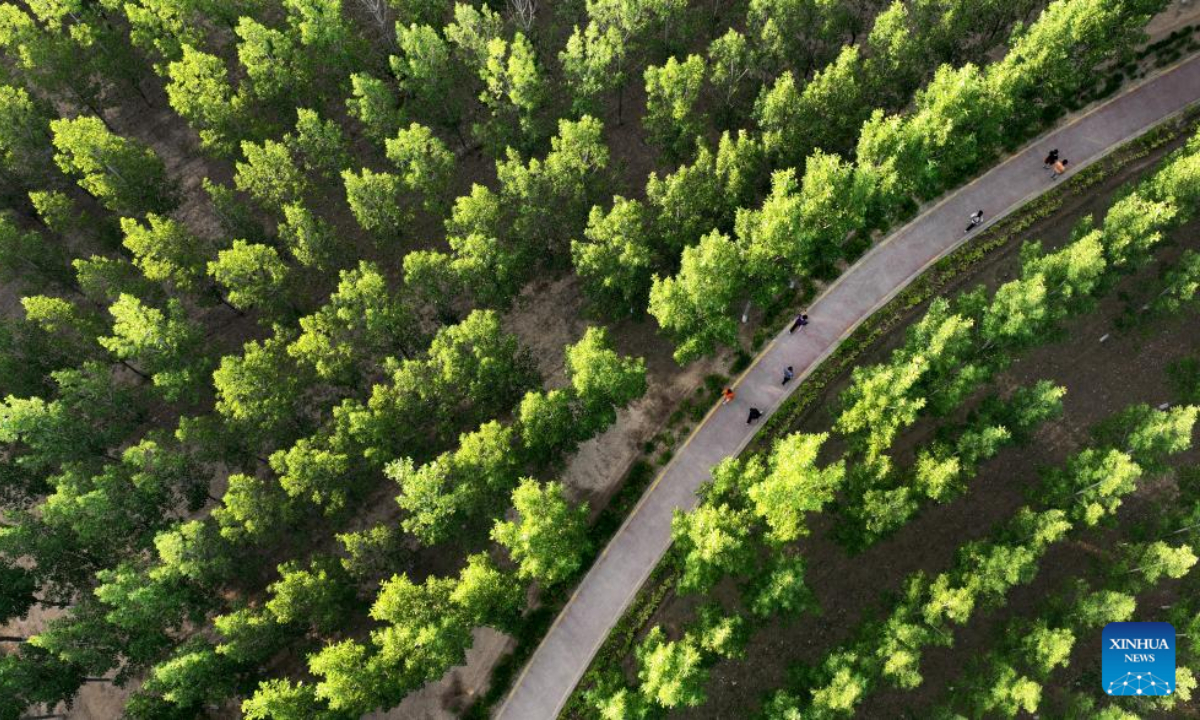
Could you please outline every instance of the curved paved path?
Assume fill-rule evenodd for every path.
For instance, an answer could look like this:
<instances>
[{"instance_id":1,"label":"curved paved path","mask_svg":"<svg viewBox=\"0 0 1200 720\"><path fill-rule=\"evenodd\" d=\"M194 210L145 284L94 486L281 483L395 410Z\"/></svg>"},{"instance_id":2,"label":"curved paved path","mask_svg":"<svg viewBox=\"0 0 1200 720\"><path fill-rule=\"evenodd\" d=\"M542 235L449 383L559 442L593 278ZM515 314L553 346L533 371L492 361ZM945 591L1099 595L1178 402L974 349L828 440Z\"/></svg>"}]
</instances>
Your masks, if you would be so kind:
<instances>
[{"instance_id":1,"label":"curved paved path","mask_svg":"<svg viewBox=\"0 0 1200 720\"><path fill-rule=\"evenodd\" d=\"M735 402L710 412L648 491L582 581L525 668L496 717L506 720L550 720L557 716L598 649L669 546L671 515L676 508L689 509L697 503L695 492L718 461L741 452L763 421L751 426L746 423L748 407L758 407L769 415L852 330L923 272L931 264L962 243L969 214L982 207L986 224L1017 208L1052 185L1047 172L1042 170L1042 159L1050 148L1058 147L1074 173L1123 142L1141 134L1200 98L1200 56L1193 57L1027 145L1020 152L948 197L885 239L854 264L809 308L811 325L791 336L784 328L737 382ZM784 389L779 382L785 366L794 365L798 377Z\"/></svg>"}]
</instances>

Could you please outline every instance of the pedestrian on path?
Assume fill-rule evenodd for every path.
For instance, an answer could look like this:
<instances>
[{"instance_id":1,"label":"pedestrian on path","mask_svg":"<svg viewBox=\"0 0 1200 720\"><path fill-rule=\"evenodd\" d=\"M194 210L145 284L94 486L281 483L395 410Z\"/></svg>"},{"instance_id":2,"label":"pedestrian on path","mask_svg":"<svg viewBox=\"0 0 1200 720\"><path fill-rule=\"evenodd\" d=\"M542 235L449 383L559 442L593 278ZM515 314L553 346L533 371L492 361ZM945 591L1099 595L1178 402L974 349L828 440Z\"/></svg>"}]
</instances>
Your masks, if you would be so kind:
<instances>
[{"instance_id":1,"label":"pedestrian on path","mask_svg":"<svg viewBox=\"0 0 1200 720\"><path fill-rule=\"evenodd\" d=\"M789 331L790 334L794 333L796 330L805 326L809 323L807 314L803 313L797 314L797 316Z\"/></svg>"},{"instance_id":2,"label":"pedestrian on path","mask_svg":"<svg viewBox=\"0 0 1200 720\"><path fill-rule=\"evenodd\" d=\"M1063 175L1069 162L1070 161L1066 159L1057 160L1053 165L1052 180L1057 180L1059 176Z\"/></svg>"},{"instance_id":3,"label":"pedestrian on path","mask_svg":"<svg viewBox=\"0 0 1200 720\"><path fill-rule=\"evenodd\" d=\"M1044 160L1044 169L1049 169L1052 165L1056 163L1059 157L1059 150L1056 148L1051 150Z\"/></svg>"},{"instance_id":4,"label":"pedestrian on path","mask_svg":"<svg viewBox=\"0 0 1200 720\"><path fill-rule=\"evenodd\" d=\"M794 371L793 366L787 366L784 371L782 383L780 384L785 385L794 378Z\"/></svg>"},{"instance_id":5,"label":"pedestrian on path","mask_svg":"<svg viewBox=\"0 0 1200 720\"><path fill-rule=\"evenodd\" d=\"M982 222L983 215L983 211L980 209L970 215L970 221L964 232L964 233L968 233Z\"/></svg>"},{"instance_id":6,"label":"pedestrian on path","mask_svg":"<svg viewBox=\"0 0 1200 720\"><path fill-rule=\"evenodd\" d=\"M751 424L757 420L764 414L757 408L752 407L749 411L747 422L747 424Z\"/></svg>"},{"instance_id":7,"label":"pedestrian on path","mask_svg":"<svg viewBox=\"0 0 1200 720\"><path fill-rule=\"evenodd\" d=\"M728 404L734 399L735 395L734 391L731 388L727 387L722 391L722 404Z\"/></svg>"}]
</instances>

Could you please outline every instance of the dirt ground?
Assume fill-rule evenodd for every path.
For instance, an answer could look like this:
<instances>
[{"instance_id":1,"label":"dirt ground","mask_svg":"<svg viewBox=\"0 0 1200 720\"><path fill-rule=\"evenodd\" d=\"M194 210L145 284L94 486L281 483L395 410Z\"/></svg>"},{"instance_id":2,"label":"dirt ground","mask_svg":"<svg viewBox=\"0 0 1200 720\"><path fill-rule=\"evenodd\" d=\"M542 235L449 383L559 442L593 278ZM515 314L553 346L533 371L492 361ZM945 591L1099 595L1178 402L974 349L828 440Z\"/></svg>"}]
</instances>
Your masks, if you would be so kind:
<instances>
[{"instance_id":1,"label":"dirt ground","mask_svg":"<svg viewBox=\"0 0 1200 720\"><path fill-rule=\"evenodd\" d=\"M994 388L1001 392L1045 378L1067 387L1063 417L1042 427L1028 446L1008 448L982 467L967 494L945 505L928 507L896 534L853 557L831 539L832 516L814 517L812 536L801 545L808 564L808 583L824 611L820 616L805 616L791 624L773 622L754 635L745 661L724 662L713 668L707 704L676 716L694 718L746 717L754 712L769 691L786 686L786 668L794 662L815 662L851 636L860 622L889 607L888 593L898 591L904 578L919 569L934 574L951 566L956 548L966 541L983 537L1026 502L1025 491L1037 482L1039 468L1058 464L1088 440L1088 427L1111 413L1137 401L1156 405L1170 399L1164 369L1176 358L1200 355L1200 341L1195 315L1149 322L1135 330L1117 331L1113 320L1127 310L1125 296L1139 307L1138 277L1128 278L1092 312L1067 322L1065 338L1027 353L996 380ZM1066 576L1080 572L1113 538L1094 532L1075 536L1047 553L1036 581L1010 592L1008 604L998 612L981 612L956 638L956 648L926 651L922 666L925 683L913 692L880 690L859 708L862 717L915 717L928 713L971 655L989 644L1006 617L1029 611ZM1064 244L1076 219L1091 212L1100 218L1115 189L1152 164L1161 152L1127 167L1088 194L1031 229L1026 238L1043 240L1048 248ZM984 282L993 287L1013 276L1017 260L1015 243L958 286ZM695 599L672 597L647 626L662 624L669 632L689 620ZM814 431L829 427L828 404L847 383L843 377L800 422L797 430ZM1054 677L1061 687L1099 660L1085 649L1099 646L1097 638L1078 638L1079 659ZM1147 272L1152 277L1164 260L1173 259L1185 246L1200 247L1196 222L1175 234L1179 243L1166 248ZM1121 520L1125 523L1163 489L1162 481L1145 483L1122 509ZM903 436L897 450L900 457L932 432L936 424L925 419ZM904 323L860 362L880 361L902 340ZM1200 459L1200 450L1194 449L1178 460L1193 463ZM729 600L737 591L726 585L717 594Z\"/></svg>"}]
</instances>

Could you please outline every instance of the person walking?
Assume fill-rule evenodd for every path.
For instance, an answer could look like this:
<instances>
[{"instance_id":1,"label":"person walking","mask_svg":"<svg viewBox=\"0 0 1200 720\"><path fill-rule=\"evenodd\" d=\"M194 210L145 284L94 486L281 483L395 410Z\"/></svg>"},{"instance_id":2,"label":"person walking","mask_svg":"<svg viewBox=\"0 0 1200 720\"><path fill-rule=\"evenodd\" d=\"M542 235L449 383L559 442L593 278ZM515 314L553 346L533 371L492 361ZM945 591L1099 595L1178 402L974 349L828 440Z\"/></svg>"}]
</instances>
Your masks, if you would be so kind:
<instances>
[{"instance_id":1,"label":"person walking","mask_svg":"<svg viewBox=\"0 0 1200 720\"><path fill-rule=\"evenodd\" d=\"M747 424L751 424L757 420L762 417L763 413L757 408L752 407L749 411L747 422Z\"/></svg>"},{"instance_id":2,"label":"person walking","mask_svg":"<svg viewBox=\"0 0 1200 720\"><path fill-rule=\"evenodd\" d=\"M1061 159L1056 161L1053 165L1052 180L1056 180L1065 173L1069 160L1065 159Z\"/></svg>"},{"instance_id":3,"label":"person walking","mask_svg":"<svg viewBox=\"0 0 1200 720\"><path fill-rule=\"evenodd\" d=\"M790 328L789 333L792 334L798 329L806 326L809 322L807 314L802 313L798 314Z\"/></svg>"},{"instance_id":4,"label":"person walking","mask_svg":"<svg viewBox=\"0 0 1200 720\"><path fill-rule=\"evenodd\" d=\"M970 215L970 221L964 232L964 233L968 233L982 222L983 214L983 210L978 210Z\"/></svg>"},{"instance_id":5,"label":"person walking","mask_svg":"<svg viewBox=\"0 0 1200 720\"><path fill-rule=\"evenodd\" d=\"M785 385L794 378L794 371L793 366L787 366L784 371L783 376L782 385Z\"/></svg>"},{"instance_id":6,"label":"person walking","mask_svg":"<svg viewBox=\"0 0 1200 720\"><path fill-rule=\"evenodd\" d=\"M1059 155L1059 150L1056 148L1050 151L1044 160L1044 169L1048 169L1057 162Z\"/></svg>"},{"instance_id":7,"label":"person walking","mask_svg":"<svg viewBox=\"0 0 1200 720\"><path fill-rule=\"evenodd\" d=\"M734 391L731 388L727 387L722 390L722 404L728 404L734 399L735 395Z\"/></svg>"}]
</instances>

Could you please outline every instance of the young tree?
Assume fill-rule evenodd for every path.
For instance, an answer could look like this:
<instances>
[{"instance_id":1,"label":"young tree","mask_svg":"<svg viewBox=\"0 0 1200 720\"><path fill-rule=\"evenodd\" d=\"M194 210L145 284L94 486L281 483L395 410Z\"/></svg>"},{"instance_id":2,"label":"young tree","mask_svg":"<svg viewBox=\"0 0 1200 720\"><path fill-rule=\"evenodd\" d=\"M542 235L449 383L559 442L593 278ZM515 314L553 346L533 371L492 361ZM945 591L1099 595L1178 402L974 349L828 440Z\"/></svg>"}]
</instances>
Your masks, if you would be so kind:
<instances>
[{"instance_id":1,"label":"young tree","mask_svg":"<svg viewBox=\"0 0 1200 720\"><path fill-rule=\"evenodd\" d=\"M655 626L637 649L642 694L648 699L665 708L694 707L703 703L706 697L704 687L708 679L708 671L704 666L703 654L692 638L686 637L677 641L667 641L661 627Z\"/></svg>"},{"instance_id":2,"label":"young tree","mask_svg":"<svg viewBox=\"0 0 1200 720\"><path fill-rule=\"evenodd\" d=\"M491 531L492 539L506 547L519 566L519 576L524 579L535 580L547 587L567 579L577 571L587 548L586 528L587 504L572 506L566 501L562 484L553 482L542 485L528 477L513 491L513 503L519 516L517 521L497 522Z\"/></svg>"},{"instance_id":3,"label":"young tree","mask_svg":"<svg viewBox=\"0 0 1200 720\"><path fill-rule=\"evenodd\" d=\"M224 288L229 303L241 311L257 309L263 313L262 322L266 322L281 316L290 307L287 266L273 247L249 243L243 240L235 240L232 246L219 252L216 260L208 262L207 271L214 281Z\"/></svg>"},{"instance_id":4,"label":"young tree","mask_svg":"<svg viewBox=\"0 0 1200 720\"><path fill-rule=\"evenodd\" d=\"M134 255L134 263L148 280L155 282L169 282L179 289L192 290L204 273L204 265L207 253L203 242L188 230L184 224L171 218L149 212L144 225L134 218L121 218L120 223L124 236L123 245Z\"/></svg>"},{"instance_id":5,"label":"young tree","mask_svg":"<svg viewBox=\"0 0 1200 720\"><path fill-rule=\"evenodd\" d=\"M73 119L63 118L51 121L50 126L56 151L55 162L63 172L75 178L81 188L98 199L113 212L131 216L149 212L167 212L177 205L173 186L167 177L163 163L153 151L137 142L117 135L107 129L98 117L78 117Z\"/></svg>"},{"instance_id":6,"label":"young tree","mask_svg":"<svg viewBox=\"0 0 1200 720\"><path fill-rule=\"evenodd\" d=\"M589 327L579 342L566 348L567 373L582 411L576 415L579 435L589 437L606 429L615 422L617 409L642 396L646 392L645 364L641 358L620 357L610 346L607 332L603 327Z\"/></svg>"},{"instance_id":7,"label":"young tree","mask_svg":"<svg viewBox=\"0 0 1200 720\"><path fill-rule=\"evenodd\" d=\"M845 467L842 461L818 469L816 459L821 447L828 438L828 434L811 435L795 433L779 441L772 450L768 471L755 482L752 473L749 479L753 482L746 491L756 514L764 520L770 529L768 538L776 544L790 543L807 534L805 515L809 512L818 511L834 498L845 478Z\"/></svg>"},{"instance_id":8,"label":"young tree","mask_svg":"<svg viewBox=\"0 0 1200 720\"><path fill-rule=\"evenodd\" d=\"M638 201L615 196L612 209L606 213L598 206L593 206L584 235L587 242L571 240L571 253L575 271L584 283L584 290L595 307L609 316L637 315L645 310L649 292L651 268L655 265L655 254L649 243L647 214L643 205Z\"/></svg>"},{"instance_id":9,"label":"young tree","mask_svg":"<svg viewBox=\"0 0 1200 720\"><path fill-rule=\"evenodd\" d=\"M745 281L739 248L725 235L714 230L701 239L698 245L684 249L680 270L676 276L664 278L654 274L650 294L649 312L676 342L675 359L680 365L713 353L720 344L734 346L737 340L737 322L732 313L732 306L742 293Z\"/></svg>"},{"instance_id":10,"label":"young tree","mask_svg":"<svg viewBox=\"0 0 1200 720\"><path fill-rule=\"evenodd\" d=\"M310 627L317 633L330 634L339 628L347 612L354 604L354 589L341 565L336 559L328 557L316 557L309 564L309 568L302 568L297 562L289 561L277 567L281 578L267 587L271 596L264 606L278 623Z\"/></svg>"},{"instance_id":11,"label":"young tree","mask_svg":"<svg viewBox=\"0 0 1200 720\"><path fill-rule=\"evenodd\" d=\"M523 34L517 32L510 43L496 36L487 43L487 59L477 69L486 87L479 98L493 115L487 124L476 127L476 134L497 147L514 142L521 147L528 147L542 135L539 113L546 100L548 89L532 45Z\"/></svg>"},{"instance_id":12,"label":"young tree","mask_svg":"<svg viewBox=\"0 0 1200 720\"><path fill-rule=\"evenodd\" d=\"M676 510L672 523L672 540L675 550L682 559L682 572L677 586L681 593L708 593L722 577L748 574L754 570L755 548L750 542L750 534L753 527L752 517L747 511L734 509L727 504L715 505L706 503L687 513Z\"/></svg>"},{"instance_id":13,"label":"young tree","mask_svg":"<svg viewBox=\"0 0 1200 720\"><path fill-rule=\"evenodd\" d=\"M405 226L411 222L412 216L408 203L404 202L406 188L402 179L397 175L386 172L375 172L367 168L362 168L356 173L346 169L341 173L345 188L347 201L354 216L360 226L379 242L396 243L404 234Z\"/></svg>"},{"instance_id":14,"label":"young tree","mask_svg":"<svg viewBox=\"0 0 1200 720\"><path fill-rule=\"evenodd\" d=\"M671 56L663 66L648 66L644 73L647 97L647 105L643 123L652 141L659 145L670 157L679 157L690 148L695 138L704 130L704 119L697 107L705 75L705 60L694 53L681 62Z\"/></svg>"},{"instance_id":15,"label":"young tree","mask_svg":"<svg viewBox=\"0 0 1200 720\"><path fill-rule=\"evenodd\" d=\"M99 343L120 361L137 364L139 372L150 377L155 385L161 389L165 398L171 401L193 398L199 389L210 366L208 357L202 352L203 334L200 327L188 318L179 301L170 300L165 311L146 305L138 298L122 294L108 310L114 319L112 335L100 338Z\"/></svg>"},{"instance_id":16,"label":"young tree","mask_svg":"<svg viewBox=\"0 0 1200 720\"><path fill-rule=\"evenodd\" d=\"M409 128L401 130L397 135L386 142L386 155L400 172L400 180L408 191L421 197L425 208L432 213L442 208L454 168L454 155L428 128L414 122Z\"/></svg>"},{"instance_id":17,"label":"young tree","mask_svg":"<svg viewBox=\"0 0 1200 720\"><path fill-rule=\"evenodd\" d=\"M259 143L243 141L241 147L245 161L235 162L236 171L234 181L237 188L253 197L264 208L274 213L280 213L286 205L301 202L309 189L308 180L293 158L286 144L271 139Z\"/></svg>"}]
</instances>

